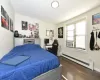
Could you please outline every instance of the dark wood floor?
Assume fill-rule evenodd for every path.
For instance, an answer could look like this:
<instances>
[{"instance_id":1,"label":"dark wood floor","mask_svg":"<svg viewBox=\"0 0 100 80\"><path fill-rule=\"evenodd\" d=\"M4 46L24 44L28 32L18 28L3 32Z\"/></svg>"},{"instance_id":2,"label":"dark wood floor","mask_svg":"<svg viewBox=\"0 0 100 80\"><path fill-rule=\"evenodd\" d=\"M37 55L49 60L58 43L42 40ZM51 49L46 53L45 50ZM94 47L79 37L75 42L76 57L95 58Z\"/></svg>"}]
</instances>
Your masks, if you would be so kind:
<instances>
[{"instance_id":1,"label":"dark wood floor","mask_svg":"<svg viewBox=\"0 0 100 80\"><path fill-rule=\"evenodd\" d=\"M68 79L69 80L100 80L100 73L99 73L95 71L91 71L91 70L84 67L69 60L63 57L60 57L60 61L63 66L62 69L62 75ZM65 80L64 78L63 80Z\"/></svg>"}]
</instances>

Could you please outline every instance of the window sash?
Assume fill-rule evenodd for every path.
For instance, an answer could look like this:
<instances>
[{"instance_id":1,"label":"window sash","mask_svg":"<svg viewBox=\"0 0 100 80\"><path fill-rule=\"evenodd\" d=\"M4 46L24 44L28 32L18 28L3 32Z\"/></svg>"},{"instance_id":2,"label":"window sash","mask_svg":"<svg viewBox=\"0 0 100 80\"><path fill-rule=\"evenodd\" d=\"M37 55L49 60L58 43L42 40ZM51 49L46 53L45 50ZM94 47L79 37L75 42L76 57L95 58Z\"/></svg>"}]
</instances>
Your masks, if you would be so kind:
<instances>
[{"instance_id":1,"label":"window sash","mask_svg":"<svg viewBox=\"0 0 100 80\"><path fill-rule=\"evenodd\" d=\"M74 24L70 24L72 25L67 26L67 30L69 31L73 31L75 29Z\"/></svg>"},{"instance_id":2,"label":"window sash","mask_svg":"<svg viewBox=\"0 0 100 80\"><path fill-rule=\"evenodd\" d=\"M86 33L86 21L81 21L75 24L76 26L76 35L85 35Z\"/></svg>"},{"instance_id":3,"label":"window sash","mask_svg":"<svg viewBox=\"0 0 100 80\"><path fill-rule=\"evenodd\" d=\"M85 50L86 47L86 44L85 43L86 43L86 20L83 20L76 23L75 23L68 26L67 27L69 27L69 26L74 26L74 28L73 29L68 29L68 28L66 29L66 34L67 36L66 36L66 43L67 43L67 41L73 41L74 45L72 48L78 48L78 49L82 49ZM79 34L77 34L77 31L76 32L77 24L81 25L82 22L85 23L84 26L85 28L82 29L82 30L84 29L84 32L83 33L82 32L79 32ZM78 45L77 47L77 43L78 41L76 41L78 36L79 37L79 36L84 36L85 38L84 38L84 42L83 42L80 45L83 43L83 46L80 46ZM71 35L68 35L68 32L72 31L73 32L73 35L71 34ZM72 38L73 37L73 39L68 39L68 38ZM77 29L78 31L79 29ZM68 46L67 46L68 47ZM79 47L78 46L79 46Z\"/></svg>"},{"instance_id":4,"label":"window sash","mask_svg":"<svg viewBox=\"0 0 100 80\"><path fill-rule=\"evenodd\" d=\"M67 41L74 41L74 37L70 36L72 37L68 36L67 39Z\"/></svg>"},{"instance_id":5,"label":"window sash","mask_svg":"<svg viewBox=\"0 0 100 80\"><path fill-rule=\"evenodd\" d=\"M76 48L80 48L85 49L86 48L85 41L86 43L85 39L86 41L86 36L84 35L82 36L76 36ZM82 40L82 38L83 38L83 39ZM81 41L81 42L80 43L80 41ZM79 43L79 44L78 45L78 43Z\"/></svg>"},{"instance_id":6,"label":"window sash","mask_svg":"<svg viewBox=\"0 0 100 80\"><path fill-rule=\"evenodd\" d=\"M71 36L69 37L73 36L72 37L74 36L74 31L67 31L67 36Z\"/></svg>"}]
</instances>

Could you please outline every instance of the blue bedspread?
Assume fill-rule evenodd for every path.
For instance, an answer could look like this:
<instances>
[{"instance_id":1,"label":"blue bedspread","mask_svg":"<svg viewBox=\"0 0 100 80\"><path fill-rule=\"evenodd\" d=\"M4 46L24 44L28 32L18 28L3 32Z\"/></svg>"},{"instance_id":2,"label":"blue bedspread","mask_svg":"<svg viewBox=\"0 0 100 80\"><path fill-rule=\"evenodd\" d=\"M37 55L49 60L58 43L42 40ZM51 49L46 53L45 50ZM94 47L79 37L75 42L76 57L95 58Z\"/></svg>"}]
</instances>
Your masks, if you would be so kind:
<instances>
[{"instance_id":1,"label":"blue bedspread","mask_svg":"<svg viewBox=\"0 0 100 80\"><path fill-rule=\"evenodd\" d=\"M22 63L16 66L12 66L0 63L0 80L31 80L36 77L40 75L41 74L53 69L58 67L60 64L58 58L54 55L48 52L43 49L38 45L28 44L20 46L15 47L13 50L12 50L0 60L0 62L3 61L10 59L16 56L23 55L31 56L30 59L29 59Z\"/></svg>"}]
</instances>

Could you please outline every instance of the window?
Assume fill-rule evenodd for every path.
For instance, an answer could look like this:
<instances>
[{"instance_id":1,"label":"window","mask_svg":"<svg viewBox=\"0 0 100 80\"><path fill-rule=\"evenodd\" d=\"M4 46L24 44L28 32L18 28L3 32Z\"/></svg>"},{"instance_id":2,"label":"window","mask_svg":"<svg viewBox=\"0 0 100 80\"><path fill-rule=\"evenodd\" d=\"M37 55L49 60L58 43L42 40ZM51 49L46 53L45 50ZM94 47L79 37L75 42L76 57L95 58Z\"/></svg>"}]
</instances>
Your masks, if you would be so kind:
<instances>
[{"instance_id":1,"label":"window","mask_svg":"<svg viewBox=\"0 0 100 80\"><path fill-rule=\"evenodd\" d=\"M84 20L79 22L78 22L70 25L66 27L66 43L67 47L79 48L84 49L85 49L85 42L86 28L86 21Z\"/></svg>"},{"instance_id":2,"label":"window","mask_svg":"<svg viewBox=\"0 0 100 80\"><path fill-rule=\"evenodd\" d=\"M80 21L82 22L76 23L76 46L77 48L81 48L85 49L85 41L86 29L86 22L84 21Z\"/></svg>"},{"instance_id":3,"label":"window","mask_svg":"<svg viewBox=\"0 0 100 80\"><path fill-rule=\"evenodd\" d=\"M74 42L74 27L75 29L74 24L67 26L67 46L72 47L74 47L74 44L73 46Z\"/></svg>"}]
</instances>

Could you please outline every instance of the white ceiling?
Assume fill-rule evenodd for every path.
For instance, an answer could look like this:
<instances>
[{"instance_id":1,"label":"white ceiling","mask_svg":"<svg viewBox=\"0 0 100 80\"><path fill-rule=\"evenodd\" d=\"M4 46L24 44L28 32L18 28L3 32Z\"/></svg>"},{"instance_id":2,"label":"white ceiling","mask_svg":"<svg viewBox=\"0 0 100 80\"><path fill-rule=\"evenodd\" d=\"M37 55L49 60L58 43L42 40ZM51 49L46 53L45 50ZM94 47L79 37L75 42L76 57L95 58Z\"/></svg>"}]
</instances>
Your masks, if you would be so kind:
<instances>
[{"instance_id":1,"label":"white ceiling","mask_svg":"<svg viewBox=\"0 0 100 80\"><path fill-rule=\"evenodd\" d=\"M17 12L24 15L29 16L34 18L34 17L44 21L52 22L53 23L57 23L67 20L83 13L99 5L100 4L100 0L56 0L59 1L59 6L60 4L59 8L55 9L54 10L51 6L52 1L55 1L53 0L11 0L11 2L16 12Z\"/></svg>"}]
</instances>

